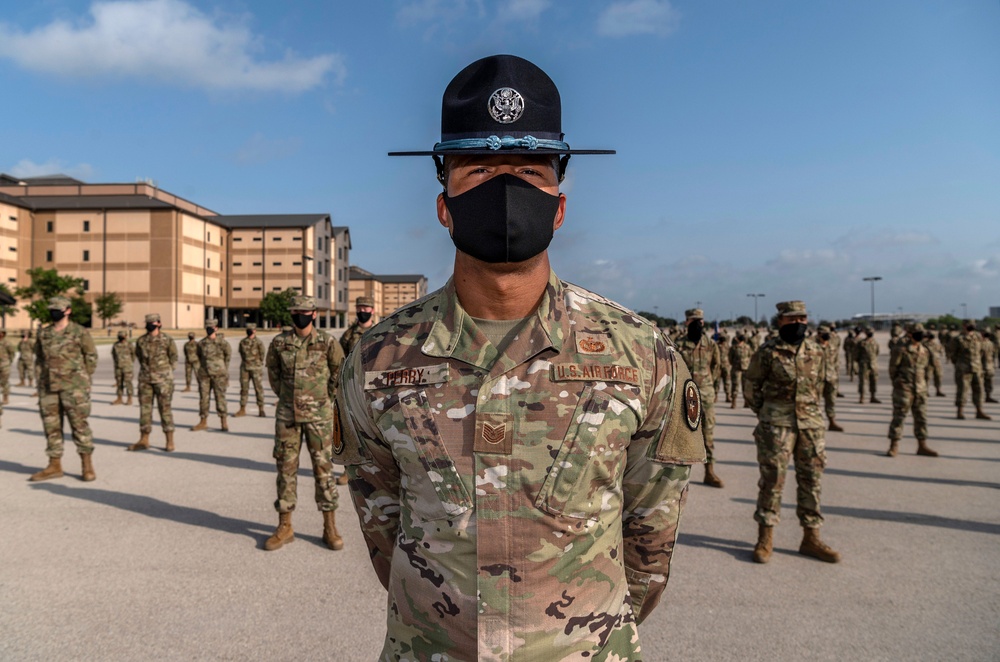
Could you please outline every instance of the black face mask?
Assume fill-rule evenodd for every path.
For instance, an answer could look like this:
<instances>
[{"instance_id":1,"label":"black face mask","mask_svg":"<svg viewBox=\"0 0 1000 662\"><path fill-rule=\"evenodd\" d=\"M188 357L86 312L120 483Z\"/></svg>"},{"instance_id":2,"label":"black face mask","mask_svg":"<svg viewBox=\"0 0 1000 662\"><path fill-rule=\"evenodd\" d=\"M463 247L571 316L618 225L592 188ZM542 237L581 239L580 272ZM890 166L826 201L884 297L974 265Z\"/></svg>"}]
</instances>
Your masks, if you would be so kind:
<instances>
[{"instance_id":1,"label":"black face mask","mask_svg":"<svg viewBox=\"0 0 1000 662\"><path fill-rule=\"evenodd\" d=\"M63 319L66 315L64 310L50 310L50 317L53 322L58 322Z\"/></svg>"},{"instance_id":2,"label":"black face mask","mask_svg":"<svg viewBox=\"0 0 1000 662\"><path fill-rule=\"evenodd\" d=\"M357 318L360 323L363 324L367 323L372 317L372 313L369 311L358 311L357 314Z\"/></svg>"},{"instance_id":3,"label":"black face mask","mask_svg":"<svg viewBox=\"0 0 1000 662\"><path fill-rule=\"evenodd\" d=\"M559 204L559 196L553 196L514 175L501 174L455 197L444 196L444 200L453 220L452 241L459 250L477 259L490 263L521 262L536 256L547 248L553 236L553 223Z\"/></svg>"},{"instance_id":4,"label":"black face mask","mask_svg":"<svg viewBox=\"0 0 1000 662\"><path fill-rule=\"evenodd\" d=\"M788 343L798 345L804 340L806 334L807 324L799 322L786 324L780 327L778 332L781 339Z\"/></svg>"},{"instance_id":5,"label":"black face mask","mask_svg":"<svg viewBox=\"0 0 1000 662\"><path fill-rule=\"evenodd\" d=\"M822 333L818 336L824 341L829 341L831 337L831 334L827 333Z\"/></svg>"},{"instance_id":6,"label":"black face mask","mask_svg":"<svg viewBox=\"0 0 1000 662\"><path fill-rule=\"evenodd\" d=\"M246 331L246 335L249 337L253 336L254 334L254 330L250 329L247 329Z\"/></svg>"},{"instance_id":7,"label":"black face mask","mask_svg":"<svg viewBox=\"0 0 1000 662\"><path fill-rule=\"evenodd\" d=\"M873 337L873 333L871 332L866 332L866 334L865 334L867 338L871 338Z\"/></svg>"},{"instance_id":8,"label":"black face mask","mask_svg":"<svg viewBox=\"0 0 1000 662\"><path fill-rule=\"evenodd\" d=\"M736 342L737 342L741 343L745 341L745 337L743 335L740 335L736 336Z\"/></svg>"},{"instance_id":9,"label":"black face mask","mask_svg":"<svg viewBox=\"0 0 1000 662\"><path fill-rule=\"evenodd\" d=\"M966 326L965 325L965 330L969 332L971 332L975 330L975 327L970 325Z\"/></svg>"},{"instance_id":10,"label":"black face mask","mask_svg":"<svg viewBox=\"0 0 1000 662\"><path fill-rule=\"evenodd\" d=\"M294 313L291 315L293 324L300 330L308 327L313 321L312 315L307 313Z\"/></svg>"},{"instance_id":11,"label":"black face mask","mask_svg":"<svg viewBox=\"0 0 1000 662\"><path fill-rule=\"evenodd\" d=\"M921 342L924 338L924 333L919 331L912 333L912 335L913 339L917 342Z\"/></svg>"},{"instance_id":12,"label":"black face mask","mask_svg":"<svg viewBox=\"0 0 1000 662\"><path fill-rule=\"evenodd\" d=\"M148 333L152 333L153 332L158 328L156 323L145 323L145 328Z\"/></svg>"},{"instance_id":13,"label":"black face mask","mask_svg":"<svg viewBox=\"0 0 1000 662\"><path fill-rule=\"evenodd\" d=\"M704 328L702 322L693 322L687 326L687 338L695 343L699 342L703 335Z\"/></svg>"},{"instance_id":14,"label":"black face mask","mask_svg":"<svg viewBox=\"0 0 1000 662\"><path fill-rule=\"evenodd\" d=\"M214 332L215 334L215 327L207 327L205 328L206 334L206 336L211 336Z\"/></svg>"}]
</instances>

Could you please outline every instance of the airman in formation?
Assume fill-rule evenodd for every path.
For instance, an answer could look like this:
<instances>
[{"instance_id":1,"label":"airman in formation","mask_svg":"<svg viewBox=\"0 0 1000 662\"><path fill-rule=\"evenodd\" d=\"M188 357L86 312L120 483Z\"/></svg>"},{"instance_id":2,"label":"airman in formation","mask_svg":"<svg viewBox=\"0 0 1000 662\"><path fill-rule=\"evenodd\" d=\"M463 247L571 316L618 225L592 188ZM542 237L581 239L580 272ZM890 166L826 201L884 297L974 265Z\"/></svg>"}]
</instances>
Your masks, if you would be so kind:
<instances>
[{"instance_id":1,"label":"airman in formation","mask_svg":"<svg viewBox=\"0 0 1000 662\"><path fill-rule=\"evenodd\" d=\"M864 330L864 338L855 341L855 355L858 371L858 382L859 404L864 403L865 389L867 383L870 396L870 402L876 404L882 403L876 396L878 374L877 357L881 351L871 328L867 326Z\"/></svg>"},{"instance_id":2,"label":"airman in formation","mask_svg":"<svg viewBox=\"0 0 1000 662\"><path fill-rule=\"evenodd\" d=\"M240 373L240 406L234 417L241 417L246 415L246 405L248 400L250 383L252 382L258 410L260 417L265 417L264 402L264 396L262 386L265 352L263 343L256 335L257 324L249 322L246 326L246 337L240 341L238 350L241 358Z\"/></svg>"},{"instance_id":3,"label":"airman in formation","mask_svg":"<svg viewBox=\"0 0 1000 662\"><path fill-rule=\"evenodd\" d=\"M207 420L210 407L210 397L214 393L217 413L220 419L220 429L228 432L226 393L228 387L231 352L229 344L218 336L218 319L210 318L205 321L206 336L197 343L199 399L199 423L192 427L192 432L208 429Z\"/></svg>"},{"instance_id":4,"label":"airman in formation","mask_svg":"<svg viewBox=\"0 0 1000 662\"><path fill-rule=\"evenodd\" d=\"M152 430L152 407L155 398L160 415L161 427L165 436L165 451L170 452L175 451L174 438L175 427L173 422L172 401L174 386L173 374L178 358L176 344L172 337L161 330L162 324L160 314L152 313L145 316L146 333L136 341L136 357L139 363L140 440L126 449L136 451L148 449L150 445L149 436Z\"/></svg>"},{"instance_id":5,"label":"airman in formation","mask_svg":"<svg viewBox=\"0 0 1000 662\"><path fill-rule=\"evenodd\" d=\"M685 311L687 334L677 341L677 348L691 372L694 381L701 393L702 405L702 417L706 454L704 484L714 487L721 488L724 484L714 471L714 437L715 417L714 404L716 397L714 382L721 369L720 348L705 331L703 309L695 308Z\"/></svg>"},{"instance_id":6,"label":"airman in formation","mask_svg":"<svg viewBox=\"0 0 1000 662\"><path fill-rule=\"evenodd\" d=\"M111 350L114 366L114 372L116 388L116 399L110 403L114 406L123 404L122 396L127 393L127 400L124 404L131 405L133 400L133 389L132 378L135 359L135 348L129 340L126 331L119 331L117 335L117 342L113 345Z\"/></svg>"}]
</instances>

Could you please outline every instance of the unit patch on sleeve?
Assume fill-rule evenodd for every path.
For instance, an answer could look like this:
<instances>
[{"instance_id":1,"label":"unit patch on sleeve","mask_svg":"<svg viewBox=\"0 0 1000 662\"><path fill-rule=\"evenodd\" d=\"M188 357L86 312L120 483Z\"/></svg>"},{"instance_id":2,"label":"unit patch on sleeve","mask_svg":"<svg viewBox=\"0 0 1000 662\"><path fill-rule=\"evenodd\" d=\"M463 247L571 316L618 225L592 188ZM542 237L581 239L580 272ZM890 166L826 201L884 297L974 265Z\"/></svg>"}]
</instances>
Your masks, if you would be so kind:
<instances>
[{"instance_id":1,"label":"unit patch on sleeve","mask_svg":"<svg viewBox=\"0 0 1000 662\"><path fill-rule=\"evenodd\" d=\"M702 416L702 406L700 393L698 388L693 380L689 379L684 383L683 390L685 421L690 430L694 431L698 429Z\"/></svg>"},{"instance_id":2,"label":"unit patch on sleeve","mask_svg":"<svg viewBox=\"0 0 1000 662\"><path fill-rule=\"evenodd\" d=\"M418 386L444 383L450 381L450 371L448 362L435 365L393 369L382 371L366 371L364 391L403 386Z\"/></svg>"}]
</instances>

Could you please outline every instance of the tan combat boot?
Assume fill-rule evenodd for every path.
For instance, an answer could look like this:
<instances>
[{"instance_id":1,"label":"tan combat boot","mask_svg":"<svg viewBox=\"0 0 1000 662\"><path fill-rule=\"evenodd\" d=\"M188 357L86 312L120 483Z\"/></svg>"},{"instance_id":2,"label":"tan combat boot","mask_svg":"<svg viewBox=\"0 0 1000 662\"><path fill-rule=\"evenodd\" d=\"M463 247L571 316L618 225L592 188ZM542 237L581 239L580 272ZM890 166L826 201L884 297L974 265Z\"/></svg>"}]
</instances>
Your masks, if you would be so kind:
<instances>
[{"instance_id":1,"label":"tan combat boot","mask_svg":"<svg viewBox=\"0 0 1000 662\"><path fill-rule=\"evenodd\" d=\"M870 403L875 404L881 404L882 402L873 394L870 399Z\"/></svg>"},{"instance_id":2,"label":"tan combat boot","mask_svg":"<svg viewBox=\"0 0 1000 662\"><path fill-rule=\"evenodd\" d=\"M165 432L166 441L165 450L167 452L172 452L175 450L174 439L174 431L173 430Z\"/></svg>"},{"instance_id":3,"label":"tan combat boot","mask_svg":"<svg viewBox=\"0 0 1000 662\"><path fill-rule=\"evenodd\" d=\"M41 471L32 475L28 480L32 482L37 482L51 479L60 478L64 476L61 466L61 458L53 457L49 459L49 463L47 467Z\"/></svg>"},{"instance_id":4,"label":"tan combat boot","mask_svg":"<svg viewBox=\"0 0 1000 662\"><path fill-rule=\"evenodd\" d=\"M221 431L228 432L229 430L227 421L227 417L224 415L220 415L220 421Z\"/></svg>"},{"instance_id":5,"label":"tan combat boot","mask_svg":"<svg viewBox=\"0 0 1000 662\"><path fill-rule=\"evenodd\" d=\"M190 431L200 431L208 429L207 421L207 417L201 416L199 423L192 427Z\"/></svg>"},{"instance_id":6,"label":"tan combat boot","mask_svg":"<svg viewBox=\"0 0 1000 662\"><path fill-rule=\"evenodd\" d=\"M141 436L139 441L131 445L126 448L127 451L135 451L146 450L150 448L149 436L149 432L142 432Z\"/></svg>"},{"instance_id":7,"label":"tan combat boot","mask_svg":"<svg viewBox=\"0 0 1000 662\"><path fill-rule=\"evenodd\" d=\"M800 554L815 558L828 563L838 563L840 559L840 555L820 540L818 533L818 528L804 528L804 536L799 551Z\"/></svg>"},{"instance_id":8,"label":"tan combat boot","mask_svg":"<svg viewBox=\"0 0 1000 662\"><path fill-rule=\"evenodd\" d=\"M755 546L753 554L753 561L757 563L767 563L771 556L773 549L773 527L759 524L758 540Z\"/></svg>"},{"instance_id":9,"label":"tan combat boot","mask_svg":"<svg viewBox=\"0 0 1000 662\"><path fill-rule=\"evenodd\" d=\"M25 383L23 379L22 379L18 382L17 386L20 387L26 386L25 385Z\"/></svg>"},{"instance_id":10,"label":"tan combat boot","mask_svg":"<svg viewBox=\"0 0 1000 662\"><path fill-rule=\"evenodd\" d=\"M9 404L9 394L4 394L3 396L3 400L2 402L4 405Z\"/></svg>"},{"instance_id":11,"label":"tan combat boot","mask_svg":"<svg viewBox=\"0 0 1000 662\"><path fill-rule=\"evenodd\" d=\"M279 549L287 543L291 543L295 541L294 533L291 523L291 512L287 513L279 513L279 524L273 535L266 540L264 546L265 550L272 551Z\"/></svg>"},{"instance_id":12,"label":"tan combat boot","mask_svg":"<svg viewBox=\"0 0 1000 662\"><path fill-rule=\"evenodd\" d=\"M886 456L891 457L896 457L898 453L898 440L890 439L890 446L887 452L886 451Z\"/></svg>"},{"instance_id":13,"label":"tan combat boot","mask_svg":"<svg viewBox=\"0 0 1000 662\"><path fill-rule=\"evenodd\" d=\"M343 541L336 528L334 511L322 511L324 525L323 540L331 550L337 551L342 549L344 545Z\"/></svg>"},{"instance_id":14,"label":"tan combat boot","mask_svg":"<svg viewBox=\"0 0 1000 662\"><path fill-rule=\"evenodd\" d=\"M241 417L246 416L246 413L245 406L241 405L239 409L234 415L234 417Z\"/></svg>"},{"instance_id":15,"label":"tan combat boot","mask_svg":"<svg viewBox=\"0 0 1000 662\"><path fill-rule=\"evenodd\" d=\"M346 485L349 481L349 477L346 470L336 479L336 485Z\"/></svg>"},{"instance_id":16,"label":"tan combat boot","mask_svg":"<svg viewBox=\"0 0 1000 662\"><path fill-rule=\"evenodd\" d=\"M126 400L125 405L130 406L133 404L133 396L128 394L127 398L127 402Z\"/></svg>"},{"instance_id":17,"label":"tan combat boot","mask_svg":"<svg viewBox=\"0 0 1000 662\"><path fill-rule=\"evenodd\" d=\"M731 409L735 409L737 407L737 403L736 398L733 398L731 401Z\"/></svg>"},{"instance_id":18,"label":"tan combat boot","mask_svg":"<svg viewBox=\"0 0 1000 662\"><path fill-rule=\"evenodd\" d=\"M705 463L705 469L704 484L711 487L720 488L724 487L724 484L721 480L715 473L713 469L714 463Z\"/></svg>"},{"instance_id":19,"label":"tan combat boot","mask_svg":"<svg viewBox=\"0 0 1000 662\"><path fill-rule=\"evenodd\" d=\"M191 390L190 385L188 385L180 392L184 392L184 393L192 391Z\"/></svg>"},{"instance_id":20,"label":"tan combat boot","mask_svg":"<svg viewBox=\"0 0 1000 662\"><path fill-rule=\"evenodd\" d=\"M956 419L963 420L966 418L963 412L963 406L958 404L957 408L957 412Z\"/></svg>"},{"instance_id":21,"label":"tan combat boot","mask_svg":"<svg viewBox=\"0 0 1000 662\"><path fill-rule=\"evenodd\" d=\"M917 455L932 457L936 457L940 454L927 446L926 440L918 439L918 446Z\"/></svg>"},{"instance_id":22,"label":"tan combat boot","mask_svg":"<svg viewBox=\"0 0 1000 662\"><path fill-rule=\"evenodd\" d=\"M112 405L119 405L123 404L123 401L121 395L119 394L115 400L110 403Z\"/></svg>"},{"instance_id":23,"label":"tan combat boot","mask_svg":"<svg viewBox=\"0 0 1000 662\"><path fill-rule=\"evenodd\" d=\"M862 393L860 396L859 394L859 399L858 403L861 404L865 403L864 402L864 397Z\"/></svg>"},{"instance_id":24,"label":"tan combat boot","mask_svg":"<svg viewBox=\"0 0 1000 662\"><path fill-rule=\"evenodd\" d=\"M985 420L992 420L992 418L983 411L981 407L977 407L976 419Z\"/></svg>"},{"instance_id":25,"label":"tan combat boot","mask_svg":"<svg viewBox=\"0 0 1000 662\"><path fill-rule=\"evenodd\" d=\"M936 397L944 397L945 395L945 393L939 388L937 388L936 393Z\"/></svg>"},{"instance_id":26,"label":"tan combat boot","mask_svg":"<svg viewBox=\"0 0 1000 662\"><path fill-rule=\"evenodd\" d=\"M259 412L258 416L261 417L266 417L266 415L265 410L263 406L259 406Z\"/></svg>"},{"instance_id":27,"label":"tan combat boot","mask_svg":"<svg viewBox=\"0 0 1000 662\"><path fill-rule=\"evenodd\" d=\"M835 419L831 418L828 426L828 430L831 431L842 432L845 430L840 425L836 423Z\"/></svg>"},{"instance_id":28,"label":"tan combat boot","mask_svg":"<svg viewBox=\"0 0 1000 662\"><path fill-rule=\"evenodd\" d=\"M81 477L83 481L88 482L94 481L96 477L92 462L92 454L80 454L82 466L82 475Z\"/></svg>"}]
</instances>

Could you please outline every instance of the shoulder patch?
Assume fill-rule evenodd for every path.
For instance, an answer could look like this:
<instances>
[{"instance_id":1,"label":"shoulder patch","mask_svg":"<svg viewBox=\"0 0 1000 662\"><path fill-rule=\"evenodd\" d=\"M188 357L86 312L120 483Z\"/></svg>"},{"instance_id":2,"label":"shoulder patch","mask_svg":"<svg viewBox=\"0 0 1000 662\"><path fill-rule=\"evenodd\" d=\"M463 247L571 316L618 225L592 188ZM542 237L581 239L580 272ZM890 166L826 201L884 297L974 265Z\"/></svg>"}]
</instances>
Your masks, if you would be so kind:
<instances>
[{"instance_id":1,"label":"shoulder patch","mask_svg":"<svg viewBox=\"0 0 1000 662\"><path fill-rule=\"evenodd\" d=\"M693 380L685 362L673 354L673 380L676 385L671 396L670 412L666 420L658 443L651 447L649 457L654 461L687 465L704 462L706 458L704 428L700 424L702 416L702 404L700 392Z\"/></svg>"},{"instance_id":2,"label":"shoulder patch","mask_svg":"<svg viewBox=\"0 0 1000 662\"><path fill-rule=\"evenodd\" d=\"M692 431L696 431L701 422L702 414L702 405L700 393L695 383L691 378L685 381L683 388L683 401L684 405L685 421L688 427Z\"/></svg>"},{"instance_id":3,"label":"shoulder patch","mask_svg":"<svg viewBox=\"0 0 1000 662\"><path fill-rule=\"evenodd\" d=\"M450 367L448 363L441 363L436 365L394 369L382 371L366 371L364 387L365 391L402 386L418 386L443 383L450 381Z\"/></svg>"}]
</instances>

